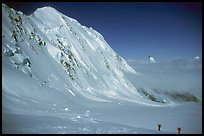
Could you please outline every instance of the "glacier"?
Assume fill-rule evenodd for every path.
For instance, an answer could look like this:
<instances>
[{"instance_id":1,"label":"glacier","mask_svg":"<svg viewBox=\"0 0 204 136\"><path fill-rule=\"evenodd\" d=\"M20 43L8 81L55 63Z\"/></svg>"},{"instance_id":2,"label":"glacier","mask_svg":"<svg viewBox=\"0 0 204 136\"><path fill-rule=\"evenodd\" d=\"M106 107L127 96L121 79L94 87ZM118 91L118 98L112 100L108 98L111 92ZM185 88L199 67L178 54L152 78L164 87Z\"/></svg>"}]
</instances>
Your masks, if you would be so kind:
<instances>
[{"instance_id":1,"label":"glacier","mask_svg":"<svg viewBox=\"0 0 204 136\"><path fill-rule=\"evenodd\" d=\"M130 82L126 76L127 73L138 74L128 63L111 48L100 33L93 29L82 25L76 20L66 16L51 7L45 7L39 8L32 14L27 16L20 11L16 11L2 3L2 115L2 129L3 133L174 133L173 128L158 132L154 127L157 117L152 117L149 122L147 118L153 110L158 117L161 110L167 109L164 113L168 113L175 104L171 101L159 102L150 100L139 92L139 90ZM200 111L200 105L189 104L194 108ZM172 110L179 111L179 105ZM198 118L195 118L196 121L200 119L200 112ZM163 117L160 122L166 122ZM137 120L133 121L136 113ZM184 118L180 123L185 124ZM200 132L199 128L194 130ZM186 117L191 116L187 113ZM124 114L128 116L123 118Z\"/></svg>"}]
</instances>

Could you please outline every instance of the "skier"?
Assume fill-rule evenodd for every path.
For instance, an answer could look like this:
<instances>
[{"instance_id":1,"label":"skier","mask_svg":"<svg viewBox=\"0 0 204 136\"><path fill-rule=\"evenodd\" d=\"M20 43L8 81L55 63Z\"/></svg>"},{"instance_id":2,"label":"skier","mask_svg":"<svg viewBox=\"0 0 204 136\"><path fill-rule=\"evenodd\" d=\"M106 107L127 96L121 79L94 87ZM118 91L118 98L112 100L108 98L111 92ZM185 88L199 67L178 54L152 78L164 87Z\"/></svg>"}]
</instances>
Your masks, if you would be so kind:
<instances>
[{"instance_id":1,"label":"skier","mask_svg":"<svg viewBox=\"0 0 204 136\"><path fill-rule=\"evenodd\" d=\"M161 125L162 124L158 124L158 131L160 131Z\"/></svg>"},{"instance_id":2,"label":"skier","mask_svg":"<svg viewBox=\"0 0 204 136\"><path fill-rule=\"evenodd\" d=\"M180 134L181 128L179 127L176 129L178 130L178 134Z\"/></svg>"}]
</instances>

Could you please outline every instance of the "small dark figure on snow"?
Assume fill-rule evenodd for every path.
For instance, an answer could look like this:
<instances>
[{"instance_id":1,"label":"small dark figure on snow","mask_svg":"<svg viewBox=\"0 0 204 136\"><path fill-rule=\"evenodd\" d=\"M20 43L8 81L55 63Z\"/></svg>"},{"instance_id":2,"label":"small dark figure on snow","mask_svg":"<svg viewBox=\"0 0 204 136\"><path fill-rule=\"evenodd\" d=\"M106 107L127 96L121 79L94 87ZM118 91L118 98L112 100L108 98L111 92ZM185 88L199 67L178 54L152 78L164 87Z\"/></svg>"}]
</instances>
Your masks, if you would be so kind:
<instances>
[{"instance_id":1,"label":"small dark figure on snow","mask_svg":"<svg viewBox=\"0 0 204 136\"><path fill-rule=\"evenodd\" d=\"M158 131L160 131L161 125L162 124L158 124Z\"/></svg>"},{"instance_id":2,"label":"small dark figure on snow","mask_svg":"<svg viewBox=\"0 0 204 136\"><path fill-rule=\"evenodd\" d=\"M179 127L176 129L178 130L178 134L180 134L181 128Z\"/></svg>"}]
</instances>

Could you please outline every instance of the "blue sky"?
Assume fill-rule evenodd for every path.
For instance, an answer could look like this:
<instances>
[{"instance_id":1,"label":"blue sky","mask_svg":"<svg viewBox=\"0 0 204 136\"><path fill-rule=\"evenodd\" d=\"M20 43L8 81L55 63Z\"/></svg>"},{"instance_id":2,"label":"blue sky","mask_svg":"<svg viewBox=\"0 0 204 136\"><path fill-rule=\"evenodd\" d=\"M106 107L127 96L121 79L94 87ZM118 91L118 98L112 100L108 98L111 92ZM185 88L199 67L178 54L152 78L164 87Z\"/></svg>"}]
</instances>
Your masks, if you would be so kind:
<instances>
[{"instance_id":1,"label":"blue sky","mask_svg":"<svg viewBox=\"0 0 204 136\"><path fill-rule=\"evenodd\" d=\"M149 56L153 56L160 60L170 58L178 57L191 58L197 56L202 56L202 3L189 2L185 3L177 2L172 3L150 2L111 2L70 2L64 3L60 2L44 3L40 2L24 3L5 3L9 6L26 14L31 14L37 8L45 6L50 6L55 8L64 14L77 20L83 25L93 28L102 34L111 47L121 56L126 59L145 59Z\"/></svg>"}]
</instances>

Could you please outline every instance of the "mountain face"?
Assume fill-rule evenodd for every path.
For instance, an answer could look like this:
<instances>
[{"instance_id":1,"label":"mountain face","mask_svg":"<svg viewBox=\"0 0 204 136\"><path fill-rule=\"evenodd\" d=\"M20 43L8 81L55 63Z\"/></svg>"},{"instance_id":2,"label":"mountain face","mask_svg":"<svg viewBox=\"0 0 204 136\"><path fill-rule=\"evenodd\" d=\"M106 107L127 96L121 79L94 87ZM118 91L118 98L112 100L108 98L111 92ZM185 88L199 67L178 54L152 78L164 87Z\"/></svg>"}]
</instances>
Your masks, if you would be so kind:
<instances>
[{"instance_id":1,"label":"mountain face","mask_svg":"<svg viewBox=\"0 0 204 136\"><path fill-rule=\"evenodd\" d=\"M93 29L83 26L77 21L62 14L53 8L49 7L38 8L34 13L28 16L19 11L18 12L2 4L2 65L3 71L2 75L3 89L2 93L4 101L3 108L8 111L18 108L23 109L18 105L22 105L23 101L28 101L32 103L56 104L73 103L83 104L82 100L106 101L123 100L130 101L138 103L149 104L149 100L145 99L139 94L137 90L126 78L124 73L136 73L127 63L123 58L116 54L104 39L102 35Z\"/></svg>"},{"instance_id":2,"label":"mountain face","mask_svg":"<svg viewBox=\"0 0 204 136\"><path fill-rule=\"evenodd\" d=\"M174 101L180 100L191 101L198 101L195 97L190 94L172 93L164 94L162 90L153 90L144 87L149 83L147 79L161 72L159 63L153 63L134 65L137 69L138 75L127 63L124 59L114 52L105 40L102 35L93 29L83 26L75 20L64 15L50 7L45 7L37 9L34 13L28 16L19 11L16 11L2 4L2 133L87 133L147 133L152 134L165 133L170 132L175 133L175 119L179 127L182 126L182 131L195 132L202 133L202 107L191 105L185 105L176 107L170 98ZM158 123L163 123L162 131L158 132L155 128ZM156 78L151 78L155 82L159 80ZM189 125L189 121L194 125ZM173 106L168 109L167 106ZM196 60L196 63L200 62Z\"/></svg>"}]
</instances>

